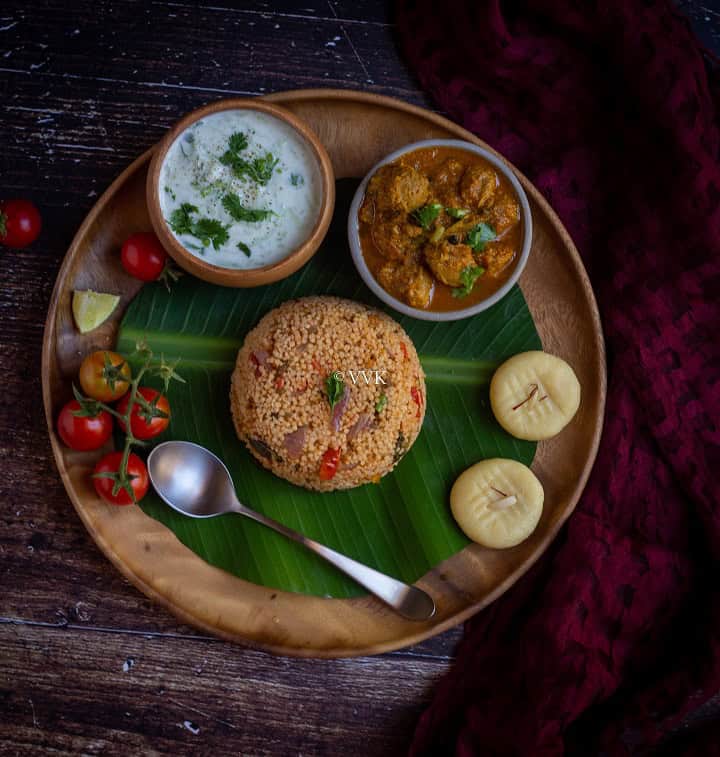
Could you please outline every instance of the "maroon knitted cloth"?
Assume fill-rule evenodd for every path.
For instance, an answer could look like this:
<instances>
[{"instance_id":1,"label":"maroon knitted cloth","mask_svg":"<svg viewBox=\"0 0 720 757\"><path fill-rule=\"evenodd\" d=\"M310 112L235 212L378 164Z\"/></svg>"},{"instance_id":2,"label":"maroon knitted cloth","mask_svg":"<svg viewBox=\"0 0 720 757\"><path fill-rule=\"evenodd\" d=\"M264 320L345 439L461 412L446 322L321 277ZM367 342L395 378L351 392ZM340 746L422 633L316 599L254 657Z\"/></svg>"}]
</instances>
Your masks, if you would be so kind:
<instances>
[{"instance_id":1,"label":"maroon knitted cloth","mask_svg":"<svg viewBox=\"0 0 720 757\"><path fill-rule=\"evenodd\" d=\"M720 238L720 86L684 19L666 1L576 0L445 2L402 0L397 11L402 51L424 87L446 113L495 147L530 177L556 210L578 245L598 298L608 347L609 397L599 457L578 508L547 555L505 596L468 623L454 669L440 684L416 731L413 754L552 755L564 752L613 755L641 752L667 736L683 718L720 691ZM701 754L717 748L720 729L708 723L690 739Z\"/></svg>"}]
</instances>

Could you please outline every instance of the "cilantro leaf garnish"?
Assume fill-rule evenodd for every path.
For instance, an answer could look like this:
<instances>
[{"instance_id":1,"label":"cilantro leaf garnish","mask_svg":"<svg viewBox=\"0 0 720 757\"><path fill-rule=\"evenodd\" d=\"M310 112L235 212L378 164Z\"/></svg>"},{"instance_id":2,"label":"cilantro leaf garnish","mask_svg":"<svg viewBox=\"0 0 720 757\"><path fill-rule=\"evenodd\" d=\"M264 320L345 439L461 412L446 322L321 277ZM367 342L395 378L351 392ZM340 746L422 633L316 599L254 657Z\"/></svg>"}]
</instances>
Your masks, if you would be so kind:
<instances>
[{"instance_id":1,"label":"cilantro leaf garnish","mask_svg":"<svg viewBox=\"0 0 720 757\"><path fill-rule=\"evenodd\" d=\"M435 221L443 207L440 203L432 203L416 209L410 214L412 220L424 229L428 230L434 221Z\"/></svg>"},{"instance_id":2,"label":"cilantro leaf garnish","mask_svg":"<svg viewBox=\"0 0 720 757\"><path fill-rule=\"evenodd\" d=\"M232 218L237 221L254 222L262 221L275 213L272 210L258 209L253 209L243 206L238 195L234 193L227 193L222 199L222 205Z\"/></svg>"},{"instance_id":3,"label":"cilantro leaf garnish","mask_svg":"<svg viewBox=\"0 0 720 757\"><path fill-rule=\"evenodd\" d=\"M478 278L485 273L485 269L483 267L470 265L463 269L460 275L461 286L453 289L451 293L454 298L463 298L471 292Z\"/></svg>"},{"instance_id":4,"label":"cilantro leaf garnish","mask_svg":"<svg viewBox=\"0 0 720 757\"><path fill-rule=\"evenodd\" d=\"M173 211L169 220L169 225L176 234L192 234L192 228L193 222L190 214L199 212L198 207L190 203L182 203L181 207Z\"/></svg>"},{"instance_id":5,"label":"cilantro leaf garnish","mask_svg":"<svg viewBox=\"0 0 720 757\"><path fill-rule=\"evenodd\" d=\"M234 132L228 140L228 148L219 159L221 163L232 168L233 172L239 177L246 176L260 184L264 185L268 183L279 160L269 152L263 157L256 158L249 162L239 154L248 147L248 140L246 134L239 132Z\"/></svg>"},{"instance_id":6,"label":"cilantro leaf garnish","mask_svg":"<svg viewBox=\"0 0 720 757\"><path fill-rule=\"evenodd\" d=\"M252 180L262 185L266 185L272 177L273 172L279 160L270 153L266 153L265 156L248 161L241 157L238 153L228 149L219 159L222 164L231 167L236 176L241 177L246 176Z\"/></svg>"},{"instance_id":7,"label":"cilantro leaf garnish","mask_svg":"<svg viewBox=\"0 0 720 757\"><path fill-rule=\"evenodd\" d=\"M476 252L482 251L487 243L495 240L497 236L492 226L486 223L482 222L471 229L468 233L466 243Z\"/></svg>"},{"instance_id":8,"label":"cilantro leaf garnish","mask_svg":"<svg viewBox=\"0 0 720 757\"><path fill-rule=\"evenodd\" d=\"M257 158L252 161L252 175L258 183L267 184L271 178L274 170L280 158L275 158L271 153L267 152L263 158Z\"/></svg>"},{"instance_id":9,"label":"cilantro leaf garnish","mask_svg":"<svg viewBox=\"0 0 720 757\"><path fill-rule=\"evenodd\" d=\"M220 157L219 160L221 164L231 167L237 175L241 175L242 167L243 166L248 164L248 162L236 153L230 150L226 150Z\"/></svg>"},{"instance_id":10,"label":"cilantro leaf garnish","mask_svg":"<svg viewBox=\"0 0 720 757\"><path fill-rule=\"evenodd\" d=\"M236 247L248 257L252 256L251 255L251 250L248 245L242 242L238 242Z\"/></svg>"},{"instance_id":11,"label":"cilantro leaf garnish","mask_svg":"<svg viewBox=\"0 0 720 757\"><path fill-rule=\"evenodd\" d=\"M241 132L235 132L228 138L228 148L219 159L223 164L233 166L235 162L241 163L245 161L240 157L239 153L246 149L248 145L248 140L246 135Z\"/></svg>"},{"instance_id":12,"label":"cilantro leaf garnish","mask_svg":"<svg viewBox=\"0 0 720 757\"><path fill-rule=\"evenodd\" d=\"M169 225L177 235L186 234L196 237L205 248L211 243L216 250L229 239L229 235L226 226L216 219L205 218L193 219L192 215L199 212L197 206L184 202L180 207L173 211L169 220Z\"/></svg>"},{"instance_id":13,"label":"cilantro leaf garnish","mask_svg":"<svg viewBox=\"0 0 720 757\"><path fill-rule=\"evenodd\" d=\"M325 382L325 390L330 406L331 411L338 402L339 402L343 395L345 386L344 382L338 375L336 371L334 371L328 375Z\"/></svg>"},{"instance_id":14,"label":"cilantro leaf garnish","mask_svg":"<svg viewBox=\"0 0 720 757\"><path fill-rule=\"evenodd\" d=\"M246 134L239 132L234 132L230 137L228 142L230 150L236 153L240 152L247 148L248 144L248 140Z\"/></svg>"},{"instance_id":15,"label":"cilantro leaf garnish","mask_svg":"<svg viewBox=\"0 0 720 757\"><path fill-rule=\"evenodd\" d=\"M224 225L219 221L215 219L205 218L201 218L194 223L192 234L198 238L206 248L211 242L215 250L220 248L229 238L228 227Z\"/></svg>"},{"instance_id":16,"label":"cilantro leaf garnish","mask_svg":"<svg viewBox=\"0 0 720 757\"><path fill-rule=\"evenodd\" d=\"M460 219L464 217L470 213L470 210L465 208L445 207L445 212L451 217L456 219Z\"/></svg>"},{"instance_id":17,"label":"cilantro leaf garnish","mask_svg":"<svg viewBox=\"0 0 720 757\"><path fill-rule=\"evenodd\" d=\"M292 186L302 186L305 182L304 178L301 174L293 173L290 178L290 182Z\"/></svg>"}]
</instances>

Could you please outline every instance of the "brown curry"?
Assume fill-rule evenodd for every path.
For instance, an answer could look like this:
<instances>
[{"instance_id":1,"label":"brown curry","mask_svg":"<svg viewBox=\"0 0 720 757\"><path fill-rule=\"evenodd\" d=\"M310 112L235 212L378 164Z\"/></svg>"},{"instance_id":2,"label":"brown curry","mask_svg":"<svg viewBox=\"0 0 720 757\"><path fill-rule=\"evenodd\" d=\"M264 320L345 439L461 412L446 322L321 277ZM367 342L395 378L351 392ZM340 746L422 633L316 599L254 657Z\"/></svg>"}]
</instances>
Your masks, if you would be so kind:
<instances>
[{"instance_id":1,"label":"brown curry","mask_svg":"<svg viewBox=\"0 0 720 757\"><path fill-rule=\"evenodd\" d=\"M370 179L359 213L359 228L362 251L367 265L378 282L388 293L413 307L436 311L459 310L485 299L502 286L516 265L522 243L522 227L519 202L509 182L493 165L477 154L456 147L432 147L415 150L380 168Z\"/></svg>"}]
</instances>

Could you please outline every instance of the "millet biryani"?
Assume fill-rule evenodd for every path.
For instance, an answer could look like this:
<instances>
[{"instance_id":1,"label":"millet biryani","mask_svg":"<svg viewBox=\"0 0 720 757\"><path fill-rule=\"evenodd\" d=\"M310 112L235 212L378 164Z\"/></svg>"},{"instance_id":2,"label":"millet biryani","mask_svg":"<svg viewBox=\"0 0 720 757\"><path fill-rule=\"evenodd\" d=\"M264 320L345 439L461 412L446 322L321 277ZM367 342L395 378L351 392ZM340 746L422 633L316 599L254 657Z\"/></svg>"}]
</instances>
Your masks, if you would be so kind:
<instances>
[{"instance_id":1,"label":"millet biryani","mask_svg":"<svg viewBox=\"0 0 720 757\"><path fill-rule=\"evenodd\" d=\"M416 439L422 425L426 403L425 378L414 345L399 324L386 315L358 303L332 297L310 297L285 303L268 313L248 335L238 355L231 386L231 407L237 434L260 464L292 483L312 489L324 491L348 488L377 481L397 464Z\"/></svg>"}]
</instances>

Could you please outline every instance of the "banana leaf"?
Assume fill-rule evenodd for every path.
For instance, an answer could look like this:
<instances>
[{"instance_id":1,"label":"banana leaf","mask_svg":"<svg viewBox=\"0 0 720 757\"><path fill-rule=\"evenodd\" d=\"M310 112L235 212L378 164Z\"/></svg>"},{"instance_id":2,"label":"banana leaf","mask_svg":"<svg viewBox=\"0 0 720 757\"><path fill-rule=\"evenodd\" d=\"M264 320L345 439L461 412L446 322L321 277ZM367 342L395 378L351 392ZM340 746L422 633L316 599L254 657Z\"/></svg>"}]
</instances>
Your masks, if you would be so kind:
<instances>
[{"instance_id":1,"label":"banana leaf","mask_svg":"<svg viewBox=\"0 0 720 757\"><path fill-rule=\"evenodd\" d=\"M276 284L248 290L221 288L184 275L169 292L160 284L145 285L126 312L119 333L117 350L128 355L138 340L145 338L155 353L169 360L180 359L178 370L187 383L173 383L169 393L173 416L167 432L157 440L184 439L199 443L216 453L228 466L241 502L357 560L410 583L469 544L451 516L448 500L450 486L461 471L481 458L509 457L530 465L536 444L513 439L494 421L488 399L489 380L498 364L515 353L542 346L521 291L516 287L492 308L472 318L451 323L431 323L400 316L377 300L363 284L350 259L345 232L348 207L357 181L339 181L335 219L321 250L296 274ZM427 411L420 437L396 469L378 483L332 493L314 493L290 484L260 467L236 437L229 410L229 384L236 354L248 332L264 314L287 299L326 293L357 300L384 310L400 322L414 342L427 376ZM302 547L255 523L232 514L201 521L179 515L151 492L140 504L144 511L170 528L181 542L208 562L249 581L281 590L331 597L350 597L365 593L363 589Z\"/></svg>"}]
</instances>

